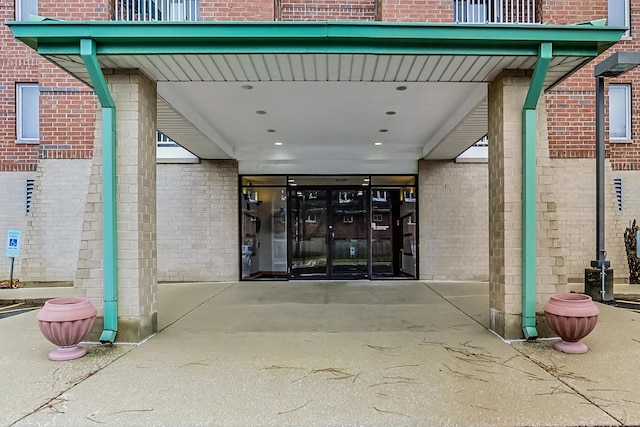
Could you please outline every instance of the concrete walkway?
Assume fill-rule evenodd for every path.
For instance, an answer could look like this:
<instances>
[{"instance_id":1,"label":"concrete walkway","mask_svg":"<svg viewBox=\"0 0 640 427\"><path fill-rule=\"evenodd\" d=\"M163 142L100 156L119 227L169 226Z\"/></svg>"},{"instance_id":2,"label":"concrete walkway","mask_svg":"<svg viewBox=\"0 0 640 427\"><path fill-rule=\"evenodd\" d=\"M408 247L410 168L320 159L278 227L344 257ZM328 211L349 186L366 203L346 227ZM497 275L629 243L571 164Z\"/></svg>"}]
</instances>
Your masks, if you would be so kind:
<instances>
[{"instance_id":1,"label":"concrete walkway","mask_svg":"<svg viewBox=\"0 0 640 427\"><path fill-rule=\"evenodd\" d=\"M251 282L160 285L158 314L162 331L141 345L89 346L87 356L71 362L51 362L46 359L51 346L39 333L34 311L0 320L0 368L4 374L0 387L0 425L92 426L97 425L344 426L505 426L640 425L640 314L600 304L601 316L595 331L583 341L591 348L587 354L570 356L552 350L552 340L535 343L504 342L486 329L488 306L487 283L394 281L390 282Z\"/></svg>"}]
</instances>

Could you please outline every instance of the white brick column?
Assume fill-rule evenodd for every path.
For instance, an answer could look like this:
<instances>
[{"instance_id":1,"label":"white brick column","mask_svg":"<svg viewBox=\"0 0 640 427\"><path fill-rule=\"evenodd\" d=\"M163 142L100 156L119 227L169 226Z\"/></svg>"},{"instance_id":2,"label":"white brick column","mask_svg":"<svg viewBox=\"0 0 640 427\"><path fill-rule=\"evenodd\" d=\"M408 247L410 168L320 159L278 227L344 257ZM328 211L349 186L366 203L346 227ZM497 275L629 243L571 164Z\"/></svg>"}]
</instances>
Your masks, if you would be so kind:
<instances>
[{"instance_id":1,"label":"white brick column","mask_svg":"<svg viewBox=\"0 0 640 427\"><path fill-rule=\"evenodd\" d=\"M510 339L522 338L522 196L522 110L531 79L519 71L506 71L489 85L489 265L490 299L490 327L501 336ZM559 236L555 198L552 187L553 173L549 160L546 115L544 101L542 98L537 107L536 176L537 187L536 192L536 310L538 322L538 331L542 337L549 334L541 314L543 305L551 294L566 290L566 278L562 245Z\"/></svg>"},{"instance_id":2,"label":"white brick column","mask_svg":"<svg viewBox=\"0 0 640 427\"><path fill-rule=\"evenodd\" d=\"M116 148L118 260L118 332L116 340L120 342L138 342L154 333L157 329L156 303L157 273L156 190L156 105L157 99L156 84L135 70L112 70L104 73L116 107L117 144ZM99 309L99 316L102 316L103 262L101 158L101 140L102 124L99 116L96 125L95 153L92 168L76 278L76 287L84 288L87 295ZM102 327L101 317L96 323L93 334L98 334Z\"/></svg>"},{"instance_id":3,"label":"white brick column","mask_svg":"<svg viewBox=\"0 0 640 427\"><path fill-rule=\"evenodd\" d=\"M522 281L522 203L521 199L522 179L522 109L528 88L530 79L526 77L511 77L507 75L500 77L489 85L489 215L489 265L490 299L490 327L500 335L509 338L520 337Z\"/></svg>"}]
</instances>

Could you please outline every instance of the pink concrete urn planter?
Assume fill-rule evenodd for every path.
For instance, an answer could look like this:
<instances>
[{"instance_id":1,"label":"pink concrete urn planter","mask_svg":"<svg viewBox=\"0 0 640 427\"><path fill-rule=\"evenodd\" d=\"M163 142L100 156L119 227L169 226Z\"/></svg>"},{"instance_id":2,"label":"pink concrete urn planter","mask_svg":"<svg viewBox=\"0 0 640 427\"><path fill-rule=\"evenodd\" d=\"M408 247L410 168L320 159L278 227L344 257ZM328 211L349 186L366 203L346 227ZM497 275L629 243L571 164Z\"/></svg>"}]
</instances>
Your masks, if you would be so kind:
<instances>
[{"instance_id":1,"label":"pink concrete urn planter","mask_svg":"<svg viewBox=\"0 0 640 427\"><path fill-rule=\"evenodd\" d=\"M97 311L87 298L68 297L70 298L56 298L47 301L37 315L40 330L46 339L58 347L49 353L49 359L54 361L71 360L84 356L86 352L85 348L78 346L79 342L86 336L92 327L96 317Z\"/></svg>"},{"instance_id":2,"label":"pink concrete urn planter","mask_svg":"<svg viewBox=\"0 0 640 427\"><path fill-rule=\"evenodd\" d=\"M587 336L595 327L597 323L599 312L598 308L590 296L576 293L559 293L551 296L549 300L544 307L545 316L551 328L562 340L554 344L555 349L566 353L577 354L586 353L588 349L584 343L578 342L583 338Z\"/></svg>"}]
</instances>

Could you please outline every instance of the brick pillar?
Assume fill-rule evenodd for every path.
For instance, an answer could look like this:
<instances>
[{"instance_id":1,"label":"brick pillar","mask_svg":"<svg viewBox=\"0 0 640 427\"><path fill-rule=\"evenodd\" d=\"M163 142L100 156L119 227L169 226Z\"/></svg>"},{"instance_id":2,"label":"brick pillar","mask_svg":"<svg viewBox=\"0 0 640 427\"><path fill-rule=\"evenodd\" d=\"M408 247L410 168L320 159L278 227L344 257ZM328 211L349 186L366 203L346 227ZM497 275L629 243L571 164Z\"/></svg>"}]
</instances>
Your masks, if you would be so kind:
<instances>
[{"instance_id":1,"label":"brick pillar","mask_svg":"<svg viewBox=\"0 0 640 427\"><path fill-rule=\"evenodd\" d=\"M117 145L116 149L118 258L118 273L119 287L118 308L119 312L117 342L138 342L157 331L156 303L157 273L156 189L156 84L135 70L114 70L104 73L116 107ZM101 113L97 115L95 148L76 277L76 287L84 288L87 295L99 309L99 316L102 316L103 262L101 159L102 135ZM102 328L102 321L97 321L92 334L99 334Z\"/></svg>"},{"instance_id":2,"label":"brick pillar","mask_svg":"<svg viewBox=\"0 0 640 427\"><path fill-rule=\"evenodd\" d=\"M490 293L490 328L503 337L509 339L523 338L521 321L522 307L522 110L531 79L522 72L507 70L489 85L489 271ZM536 176L536 311L538 319L538 331L541 336L548 335L549 330L541 319L542 307L552 293L565 291L566 285L563 251L559 236L555 197L552 190L553 171L549 164L548 141L544 100L540 100L537 107Z\"/></svg>"}]
</instances>

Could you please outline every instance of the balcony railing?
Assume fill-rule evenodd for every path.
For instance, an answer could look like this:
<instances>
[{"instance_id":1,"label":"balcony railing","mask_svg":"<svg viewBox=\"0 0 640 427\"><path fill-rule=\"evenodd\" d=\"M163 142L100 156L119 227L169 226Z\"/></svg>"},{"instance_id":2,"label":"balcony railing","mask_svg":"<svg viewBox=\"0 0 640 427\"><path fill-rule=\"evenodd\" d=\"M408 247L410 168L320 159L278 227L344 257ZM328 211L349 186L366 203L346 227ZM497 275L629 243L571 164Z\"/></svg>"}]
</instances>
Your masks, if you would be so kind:
<instances>
[{"instance_id":1,"label":"balcony railing","mask_svg":"<svg viewBox=\"0 0 640 427\"><path fill-rule=\"evenodd\" d=\"M198 21L200 18L199 10L200 4L200 0L116 0L115 20L120 21Z\"/></svg>"},{"instance_id":2,"label":"balcony railing","mask_svg":"<svg viewBox=\"0 0 640 427\"><path fill-rule=\"evenodd\" d=\"M454 22L461 23L501 23L534 24L539 23L536 7L536 0L452 0L454 7ZM115 20L122 21L200 21L200 0L116 0ZM379 8L374 7L370 19L378 19ZM374 5L378 4L377 0L369 3ZM349 20L349 16L342 19ZM280 19L287 18L281 15Z\"/></svg>"},{"instance_id":3,"label":"balcony railing","mask_svg":"<svg viewBox=\"0 0 640 427\"><path fill-rule=\"evenodd\" d=\"M540 22L537 16L536 0L454 0L454 21L458 23L504 23L527 24L535 24Z\"/></svg>"}]
</instances>

